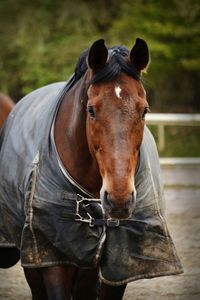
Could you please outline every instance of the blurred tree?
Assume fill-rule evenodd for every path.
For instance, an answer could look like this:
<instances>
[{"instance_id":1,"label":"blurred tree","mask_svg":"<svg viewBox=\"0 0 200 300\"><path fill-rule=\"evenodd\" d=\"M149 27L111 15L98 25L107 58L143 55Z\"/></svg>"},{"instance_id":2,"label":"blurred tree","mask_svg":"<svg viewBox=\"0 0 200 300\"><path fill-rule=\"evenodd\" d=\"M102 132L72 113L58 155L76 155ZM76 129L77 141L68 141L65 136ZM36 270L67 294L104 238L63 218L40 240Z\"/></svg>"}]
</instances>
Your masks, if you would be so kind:
<instances>
[{"instance_id":1,"label":"blurred tree","mask_svg":"<svg viewBox=\"0 0 200 300\"><path fill-rule=\"evenodd\" d=\"M0 22L0 28L3 29L0 35L0 60L1 72L0 77L1 89L17 97L25 94L35 88L53 81L65 80L73 70L73 66L77 57L80 53L80 49L87 47L95 33L93 29L91 17L86 5L80 1L78 5L73 2L68 1L64 2L50 1L52 0L28 2L23 0L16 1L9 0L0 2L0 9L1 13ZM67 2L71 2L68 8Z\"/></svg>"},{"instance_id":2,"label":"blurred tree","mask_svg":"<svg viewBox=\"0 0 200 300\"><path fill-rule=\"evenodd\" d=\"M139 1L129 0L118 1L114 0L76 0L72 1L36 0L31 2L24 0L0 0L0 90L9 94L16 99L36 88L54 81L66 80L73 71L78 56L85 48L89 47L94 40L102 37L106 39L108 45L121 44L132 47L136 37L144 38L149 44L151 51L152 62L148 76L144 78L148 92L151 105L154 110L164 111L197 111L200 107L199 95L200 63L199 55L200 41L200 5L198 0L154 0L150 1L144 0Z\"/></svg>"},{"instance_id":3,"label":"blurred tree","mask_svg":"<svg viewBox=\"0 0 200 300\"><path fill-rule=\"evenodd\" d=\"M131 46L135 37L142 37L148 42L151 52L152 63L150 67L150 75L147 79L148 88L152 104L157 110L162 111L184 110L185 109L193 111L200 108L200 103L199 99L200 87L198 83L200 78L200 59L199 55L200 45L200 4L198 0L155 0L149 1L145 0L137 1L125 0L122 5L120 14L117 20L114 21L112 27L109 31L111 41L124 43Z\"/></svg>"}]
</instances>

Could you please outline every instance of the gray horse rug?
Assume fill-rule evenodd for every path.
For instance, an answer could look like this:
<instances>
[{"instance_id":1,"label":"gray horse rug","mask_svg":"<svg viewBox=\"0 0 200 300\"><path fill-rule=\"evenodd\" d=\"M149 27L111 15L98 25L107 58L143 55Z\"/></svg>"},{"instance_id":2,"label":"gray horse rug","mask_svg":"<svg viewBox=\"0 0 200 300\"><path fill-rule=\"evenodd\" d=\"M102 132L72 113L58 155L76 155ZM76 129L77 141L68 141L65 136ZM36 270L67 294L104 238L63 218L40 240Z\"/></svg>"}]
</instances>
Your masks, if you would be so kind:
<instances>
[{"instance_id":1,"label":"gray horse rug","mask_svg":"<svg viewBox=\"0 0 200 300\"><path fill-rule=\"evenodd\" d=\"M55 83L34 91L21 100L12 111L1 133L0 144L0 247L17 247L20 251L22 267L36 268L60 264L73 264L82 268L91 268L100 265L100 278L106 283L112 285L120 285L137 279L176 274L181 274L183 270L168 230L164 216L164 207L163 190L160 175L160 169L158 156L154 140L149 130L145 128L144 136L140 151L140 161L135 178L137 196L136 207L130 219L121 221L115 220L105 220L103 213L100 199L93 199L92 195L77 183L73 179L64 168L59 158L54 141L54 120L63 94L70 86L65 83Z\"/></svg>"}]
</instances>

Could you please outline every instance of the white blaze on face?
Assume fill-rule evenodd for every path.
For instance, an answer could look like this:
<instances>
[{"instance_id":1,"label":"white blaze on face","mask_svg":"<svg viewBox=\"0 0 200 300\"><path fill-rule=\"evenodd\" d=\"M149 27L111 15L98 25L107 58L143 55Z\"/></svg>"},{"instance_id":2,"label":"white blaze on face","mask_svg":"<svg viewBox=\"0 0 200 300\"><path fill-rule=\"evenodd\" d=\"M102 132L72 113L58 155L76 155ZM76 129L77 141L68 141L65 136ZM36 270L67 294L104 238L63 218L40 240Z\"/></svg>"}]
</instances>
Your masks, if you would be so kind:
<instances>
[{"instance_id":1,"label":"white blaze on face","mask_svg":"<svg viewBox=\"0 0 200 300\"><path fill-rule=\"evenodd\" d=\"M120 86L116 86L115 89L115 93L118 98L121 98L120 94L122 90L121 90Z\"/></svg>"}]
</instances>

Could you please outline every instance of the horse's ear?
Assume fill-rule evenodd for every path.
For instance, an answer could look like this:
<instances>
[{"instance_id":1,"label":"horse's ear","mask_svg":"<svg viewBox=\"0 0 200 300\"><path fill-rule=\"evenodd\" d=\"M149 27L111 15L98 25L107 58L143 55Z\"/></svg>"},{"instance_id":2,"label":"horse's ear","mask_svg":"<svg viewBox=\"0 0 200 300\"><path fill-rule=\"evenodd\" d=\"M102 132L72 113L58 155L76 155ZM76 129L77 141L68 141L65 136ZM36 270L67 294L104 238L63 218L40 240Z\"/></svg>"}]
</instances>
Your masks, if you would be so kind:
<instances>
[{"instance_id":1,"label":"horse's ear","mask_svg":"<svg viewBox=\"0 0 200 300\"><path fill-rule=\"evenodd\" d=\"M130 52L130 53L129 57L131 62L138 71L141 71L147 68L150 59L149 54L149 50L147 44L143 39L137 38L135 44Z\"/></svg>"},{"instance_id":2,"label":"horse's ear","mask_svg":"<svg viewBox=\"0 0 200 300\"><path fill-rule=\"evenodd\" d=\"M93 44L90 49L88 57L88 64L91 69L95 71L99 70L100 69L106 64L108 57L108 51L107 47L106 47L103 39L100 39L93 43Z\"/></svg>"}]
</instances>

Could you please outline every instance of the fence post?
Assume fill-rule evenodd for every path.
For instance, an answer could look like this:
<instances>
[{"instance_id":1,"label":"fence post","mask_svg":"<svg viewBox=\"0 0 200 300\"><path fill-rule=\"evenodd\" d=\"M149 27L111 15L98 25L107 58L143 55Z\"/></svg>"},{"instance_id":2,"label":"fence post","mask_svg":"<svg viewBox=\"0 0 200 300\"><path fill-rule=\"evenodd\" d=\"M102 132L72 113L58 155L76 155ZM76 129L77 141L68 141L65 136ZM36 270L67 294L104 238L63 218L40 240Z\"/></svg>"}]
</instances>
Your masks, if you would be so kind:
<instances>
[{"instance_id":1,"label":"fence post","mask_svg":"<svg viewBox=\"0 0 200 300\"><path fill-rule=\"evenodd\" d=\"M165 132L164 125L165 124L161 123L159 124L158 125L158 147L159 151L163 151L165 147Z\"/></svg>"},{"instance_id":2,"label":"fence post","mask_svg":"<svg viewBox=\"0 0 200 300\"><path fill-rule=\"evenodd\" d=\"M163 151L165 147L165 130L164 126L200 126L200 114L190 114L162 113L152 113L147 115L146 120L148 125L153 125L157 126L158 140L158 147L159 151Z\"/></svg>"}]
</instances>

